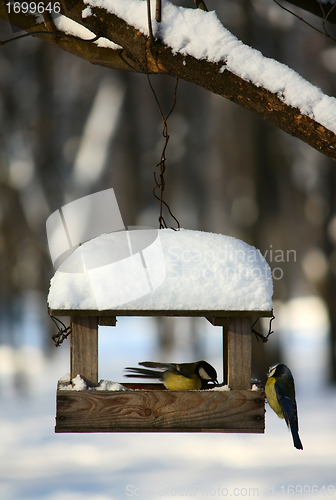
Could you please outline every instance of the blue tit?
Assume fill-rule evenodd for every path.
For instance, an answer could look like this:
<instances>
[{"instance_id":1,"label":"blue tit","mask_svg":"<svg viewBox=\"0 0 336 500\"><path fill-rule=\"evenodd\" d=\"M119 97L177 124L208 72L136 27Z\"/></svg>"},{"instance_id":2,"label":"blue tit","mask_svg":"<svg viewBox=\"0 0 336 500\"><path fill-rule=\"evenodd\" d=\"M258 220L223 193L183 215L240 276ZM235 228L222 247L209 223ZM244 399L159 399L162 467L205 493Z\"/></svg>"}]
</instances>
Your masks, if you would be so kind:
<instances>
[{"instance_id":1,"label":"blue tit","mask_svg":"<svg viewBox=\"0 0 336 500\"><path fill-rule=\"evenodd\" d=\"M181 363L183 364L152 362L148 361L139 363L140 366L147 367L145 368L136 368L128 367L124 369L130 372L124 376L128 377L132 377L152 379L157 379L161 380L166 388L170 390L198 390L207 388L209 382L216 384L218 384L217 375L215 368L205 361L201 360L193 363ZM149 368L158 368L158 370L148 369Z\"/></svg>"},{"instance_id":2,"label":"blue tit","mask_svg":"<svg viewBox=\"0 0 336 500\"><path fill-rule=\"evenodd\" d=\"M267 375L268 379L265 385L265 393L269 404L274 411L280 418L284 418L288 427L290 428L295 448L302 450L303 448L298 432L298 418L296 401L295 396L295 388L293 376L289 368L283 364L274 364L269 369Z\"/></svg>"}]
</instances>

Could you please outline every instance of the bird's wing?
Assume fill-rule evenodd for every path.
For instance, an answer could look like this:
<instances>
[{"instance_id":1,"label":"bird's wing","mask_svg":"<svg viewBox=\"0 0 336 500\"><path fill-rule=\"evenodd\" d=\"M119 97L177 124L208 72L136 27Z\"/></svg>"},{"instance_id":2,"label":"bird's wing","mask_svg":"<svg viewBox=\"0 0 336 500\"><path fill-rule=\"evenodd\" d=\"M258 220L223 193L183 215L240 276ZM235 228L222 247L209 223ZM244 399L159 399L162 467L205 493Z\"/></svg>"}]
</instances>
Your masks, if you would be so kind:
<instances>
[{"instance_id":1,"label":"bird's wing","mask_svg":"<svg viewBox=\"0 0 336 500\"><path fill-rule=\"evenodd\" d=\"M150 368L159 368L163 370L167 369L171 370L176 369L176 364L172 363L167 363L148 361L144 361L146 362L139 362L138 364L145 367Z\"/></svg>"},{"instance_id":2,"label":"bird's wing","mask_svg":"<svg viewBox=\"0 0 336 500\"><path fill-rule=\"evenodd\" d=\"M178 364L172 363L166 363L147 361L145 362L140 362L139 365L149 368L158 368L164 371L167 370L172 373L174 373L178 375L181 375L187 378L192 378L192 375L189 374L185 371L180 369Z\"/></svg>"},{"instance_id":3,"label":"bird's wing","mask_svg":"<svg viewBox=\"0 0 336 500\"><path fill-rule=\"evenodd\" d=\"M303 448L298 432L298 423L297 408L294 393L293 396L293 400L287 395L281 383L275 381L275 389L278 399L280 405L287 425L291 431L295 448L302 450Z\"/></svg>"},{"instance_id":4,"label":"bird's wing","mask_svg":"<svg viewBox=\"0 0 336 500\"><path fill-rule=\"evenodd\" d=\"M282 384L276 381L274 385L278 400L282 410L287 426L290 426L292 422L297 421L297 412L295 400L293 402L291 399L286 393L285 389L283 388Z\"/></svg>"},{"instance_id":5,"label":"bird's wing","mask_svg":"<svg viewBox=\"0 0 336 500\"><path fill-rule=\"evenodd\" d=\"M136 378L144 378L161 379L162 381L162 376L163 372L155 370L151 370L142 368L126 367L125 370L126 370L130 373L128 373L123 376L129 377Z\"/></svg>"}]
</instances>

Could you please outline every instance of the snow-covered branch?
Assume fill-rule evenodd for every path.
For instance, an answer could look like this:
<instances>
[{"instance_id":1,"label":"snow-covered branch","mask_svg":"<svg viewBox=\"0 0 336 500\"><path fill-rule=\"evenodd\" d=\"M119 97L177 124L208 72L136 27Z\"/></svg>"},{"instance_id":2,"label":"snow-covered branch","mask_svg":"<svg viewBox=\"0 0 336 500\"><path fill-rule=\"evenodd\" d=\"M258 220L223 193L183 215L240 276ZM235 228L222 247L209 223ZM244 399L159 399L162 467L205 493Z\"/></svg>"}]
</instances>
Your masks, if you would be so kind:
<instances>
[{"instance_id":1,"label":"snow-covered branch","mask_svg":"<svg viewBox=\"0 0 336 500\"><path fill-rule=\"evenodd\" d=\"M54 19L57 30L88 39L99 36L99 40L93 43L85 43L78 40L41 35L47 40L91 62L118 69L141 72L162 73L186 80L233 101L336 160L336 99L325 95L322 91L305 80L293 70L275 60L266 58L258 51L245 45L223 27L214 12L205 12L198 9L187 9L173 5L168 0L164 0L162 21L159 25L154 18L154 1L152 7L152 26L156 40L151 44L149 40L146 2L138 0L79 0L74 4L69 0L62 0L63 15ZM41 30L41 24L37 26L35 17L35 24L25 29L29 30Z\"/></svg>"}]
</instances>

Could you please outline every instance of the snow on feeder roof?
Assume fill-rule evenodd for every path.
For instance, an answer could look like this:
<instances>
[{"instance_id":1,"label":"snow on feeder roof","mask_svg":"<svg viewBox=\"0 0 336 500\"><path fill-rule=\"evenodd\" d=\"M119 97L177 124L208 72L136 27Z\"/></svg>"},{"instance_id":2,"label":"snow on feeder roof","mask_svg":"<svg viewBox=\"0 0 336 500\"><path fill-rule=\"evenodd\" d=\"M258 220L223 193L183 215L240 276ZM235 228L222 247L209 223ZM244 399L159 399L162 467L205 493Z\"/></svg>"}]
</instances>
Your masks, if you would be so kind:
<instances>
[{"instance_id":1,"label":"snow on feeder roof","mask_svg":"<svg viewBox=\"0 0 336 500\"><path fill-rule=\"evenodd\" d=\"M270 267L258 249L238 239L223 235L182 229L178 231L170 229L136 229L118 231L96 237L78 247L61 265L52 279L48 299L49 308L54 311L70 310L115 311L134 312L149 311L175 312L182 315L186 311L271 311L273 287Z\"/></svg>"}]
</instances>

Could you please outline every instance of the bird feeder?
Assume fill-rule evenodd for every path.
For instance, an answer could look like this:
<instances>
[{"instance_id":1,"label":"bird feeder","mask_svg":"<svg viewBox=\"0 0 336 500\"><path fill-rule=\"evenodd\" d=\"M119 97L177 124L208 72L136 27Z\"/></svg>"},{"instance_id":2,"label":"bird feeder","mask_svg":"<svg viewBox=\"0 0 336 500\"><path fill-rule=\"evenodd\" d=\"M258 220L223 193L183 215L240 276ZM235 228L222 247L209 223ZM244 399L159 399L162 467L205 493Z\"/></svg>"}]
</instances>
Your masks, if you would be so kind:
<instances>
[{"instance_id":1,"label":"bird feeder","mask_svg":"<svg viewBox=\"0 0 336 500\"><path fill-rule=\"evenodd\" d=\"M176 231L169 229L154 230L136 229L115 231L90 240L78 247L61 265L52 279L48 299L49 313L53 316L71 316L71 328L70 379L79 375L91 386L98 385L98 325L107 325L117 329L117 318L123 316L163 316L204 317L213 325L223 327L223 364L224 382L231 390L170 391L161 384L122 383L128 390L107 391L85 390L62 390L62 384L58 384L57 395L56 432L231 432L264 433L265 400L263 390L251 390L252 324L258 317L272 317L272 280L269 266L257 249L237 239L223 235L187 230Z\"/></svg>"}]
</instances>

